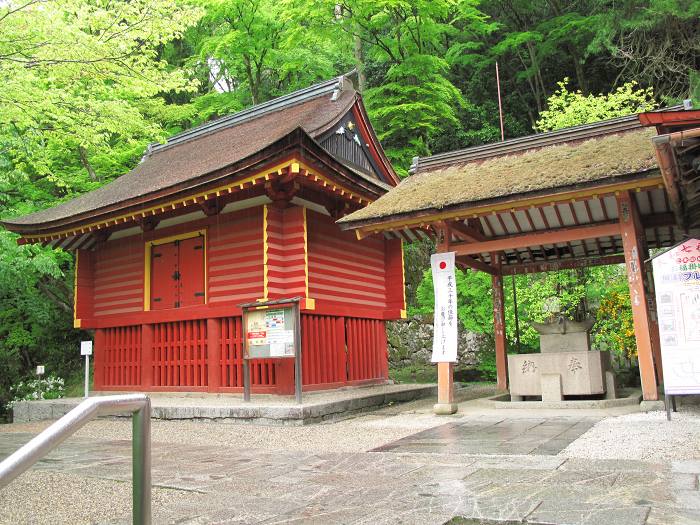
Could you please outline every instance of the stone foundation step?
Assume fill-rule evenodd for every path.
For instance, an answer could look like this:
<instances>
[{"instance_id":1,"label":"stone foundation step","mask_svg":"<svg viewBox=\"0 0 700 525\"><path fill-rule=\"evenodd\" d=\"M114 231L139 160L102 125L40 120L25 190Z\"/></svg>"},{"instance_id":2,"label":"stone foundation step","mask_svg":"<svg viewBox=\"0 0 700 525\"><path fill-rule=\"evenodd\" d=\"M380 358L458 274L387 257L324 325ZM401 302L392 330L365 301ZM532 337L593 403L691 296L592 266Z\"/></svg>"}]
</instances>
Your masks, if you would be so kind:
<instances>
[{"instance_id":1,"label":"stone foundation step","mask_svg":"<svg viewBox=\"0 0 700 525\"><path fill-rule=\"evenodd\" d=\"M231 422L291 425L302 425L342 419L398 402L405 402L436 395L437 387L433 384L411 385L402 384L342 389L329 392L316 392L304 394L303 405L296 404L293 397L265 395L253 395L249 404L243 401L242 394L174 394L150 393L152 404L152 418L167 420L219 420ZM13 422L17 423L60 418L79 404L84 398L65 398L61 399L18 402L13 409ZM109 392L102 395L116 394L118 392Z\"/></svg>"}]
</instances>

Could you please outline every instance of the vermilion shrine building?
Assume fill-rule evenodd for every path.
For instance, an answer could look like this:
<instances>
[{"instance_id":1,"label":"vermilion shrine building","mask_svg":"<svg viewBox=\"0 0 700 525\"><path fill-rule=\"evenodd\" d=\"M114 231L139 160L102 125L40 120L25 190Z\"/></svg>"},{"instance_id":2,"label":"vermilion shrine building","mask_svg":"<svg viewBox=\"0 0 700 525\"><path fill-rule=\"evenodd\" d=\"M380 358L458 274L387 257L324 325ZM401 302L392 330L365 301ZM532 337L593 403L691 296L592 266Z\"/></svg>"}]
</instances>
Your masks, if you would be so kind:
<instances>
[{"instance_id":1,"label":"vermilion shrine building","mask_svg":"<svg viewBox=\"0 0 700 525\"><path fill-rule=\"evenodd\" d=\"M38 243L76 252L75 327L94 330L94 389L121 390L237 392L243 389L241 302L301 297L303 380L305 390L384 382L388 377L385 321L405 317L402 247L400 237L382 236L359 240L353 232L342 232L335 220L376 200L399 182L369 123L362 101L347 79L340 77L191 129L150 147L138 167L103 187L55 207L5 222L6 228L21 234L20 243ZM254 392L294 393L293 359L252 360L251 381Z\"/></svg>"}]
</instances>

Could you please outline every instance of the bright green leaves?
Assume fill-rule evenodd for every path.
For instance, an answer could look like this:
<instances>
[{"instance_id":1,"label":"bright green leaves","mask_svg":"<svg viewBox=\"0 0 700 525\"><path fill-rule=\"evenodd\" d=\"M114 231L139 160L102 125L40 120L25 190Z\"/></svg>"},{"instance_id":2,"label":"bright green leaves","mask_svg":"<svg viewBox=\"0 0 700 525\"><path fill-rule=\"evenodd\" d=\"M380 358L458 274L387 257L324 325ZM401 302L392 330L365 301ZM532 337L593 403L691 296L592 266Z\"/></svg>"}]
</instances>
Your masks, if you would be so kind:
<instances>
[{"instance_id":1,"label":"bright green leaves","mask_svg":"<svg viewBox=\"0 0 700 525\"><path fill-rule=\"evenodd\" d=\"M214 95L208 97L205 104L198 102L202 108L204 117L223 114L232 109L259 103L336 75L343 42L335 41L309 28L304 20L291 18L295 11L292 2L281 2L269 0L199 0L198 4L207 12L200 24L196 45L196 55L190 61L206 67L211 71L213 93L222 93L221 98Z\"/></svg>"},{"instance_id":2,"label":"bright green leaves","mask_svg":"<svg viewBox=\"0 0 700 525\"><path fill-rule=\"evenodd\" d=\"M625 270L618 265L577 270L569 270L517 276L515 281L521 344L524 350L539 351L539 335L531 326L531 322L544 322L552 315L546 306L555 299L562 314L571 319L580 320L591 318L596 320L593 339L601 349L608 349L626 356L629 349L631 318ZM491 276L483 272L456 270L456 278L458 297L458 316L466 330L493 336L492 283ZM417 290L417 307L409 309L412 315L429 315L433 313L434 299L432 277L428 269ZM513 298L513 277L504 277L506 332L510 348L515 351L515 304ZM624 329L624 333L617 331Z\"/></svg>"},{"instance_id":3,"label":"bright green leaves","mask_svg":"<svg viewBox=\"0 0 700 525\"><path fill-rule=\"evenodd\" d=\"M477 62L476 54L484 45L478 40L494 28L478 7L478 3L470 0L387 0L379 2L364 0L347 0L341 3L324 3L326 11L332 8L335 15L334 25L363 44L371 88L366 91L366 100L370 116L389 157L400 174L405 176L413 156L432 154L438 137L446 130L459 127L459 112L466 104L463 95L454 83L454 68Z\"/></svg>"},{"instance_id":4,"label":"bright green leaves","mask_svg":"<svg viewBox=\"0 0 700 525\"><path fill-rule=\"evenodd\" d=\"M493 313L491 297L491 276L483 272L476 272L456 270L455 277L457 286L458 304L458 317L466 329L473 332L493 335ZM430 270L426 270L424 277L417 290L417 307L410 310L410 315L429 315L433 313L434 305L434 293L432 276Z\"/></svg>"},{"instance_id":5,"label":"bright green leaves","mask_svg":"<svg viewBox=\"0 0 700 525\"><path fill-rule=\"evenodd\" d=\"M627 83L608 94L585 95L579 91L569 91L568 87L569 79L565 78L562 82L558 82L559 88L547 101L547 109L541 112L535 128L539 131L549 131L582 124L590 123L630 114L652 110L657 107L651 88L639 89L636 82Z\"/></svg>"},{"instance_id":6,"label":"bright green leaves","mask_svg":"<svg viewBox=\"0 0 700 525\"><path fill-rule=\"evenodd\" d=\"M459 122L455 113L464 103L461 93L446 77L448 66L444 60L430 55L412 55L402 62L391 66L386 75L386 82L378 87L369 89L366 95L371 117L375 127L379 130L378 136L388 151L390 158L397 163L396 167L406 175L406 161L411 158L403 158L406 154L419 155L426 155L430 153L430 145L439 132L447 126L456 126Z\"/></svg>"},{"instance_id":7,"label":"bright green leaves","mask_svg":"<svg viewBox=\"0 0 700 525\"><path fill-rule=\"evenodd\" d=\"M164 93L192 90L195 86L185 71L172 69L158 55L160 47L170 40L181 37L185 29L202 15L197 9L179 5L173 0L125 0L109 2L93 2L85 0L65 0L26 4L18 9L12 3L0 8L0 74L3 79L3 89L0 95L0 139L13 147L2 150L3 162L14 171L22 173L30 184L40 180L53 186L54 198L89 189L95 184L125 172L133 163L133 155L128 155L126 163L107 169L92 157L114 149L142 147L148 142L163 136L162 122L148 111L155 109L151 102Z\"/></svg>"},{"instance_id":8,"label":"bright green leaves","mask_svg":"<svg viewBox=\"0 0 700 525\"><path fill-rule=\"evenodd\" d=\"M185 30L199 19L201 11L172 0L51 0L39 2L0 2L0 193L0 217L12 217L44 208L97 187L136 166L147 143L165 136L166 132L178 129L192 114L191 108L166 104L164 98L190 93L197 87L186 69L174 69L159 55L167 43L182 37ZM0 230L0 399L8 386L38 363L49 365L49 370L61 373L69 371L79 335L72 327L72 257L67 253L38 246L16 246L16 235Z\"/></svg>"}]
</instances>

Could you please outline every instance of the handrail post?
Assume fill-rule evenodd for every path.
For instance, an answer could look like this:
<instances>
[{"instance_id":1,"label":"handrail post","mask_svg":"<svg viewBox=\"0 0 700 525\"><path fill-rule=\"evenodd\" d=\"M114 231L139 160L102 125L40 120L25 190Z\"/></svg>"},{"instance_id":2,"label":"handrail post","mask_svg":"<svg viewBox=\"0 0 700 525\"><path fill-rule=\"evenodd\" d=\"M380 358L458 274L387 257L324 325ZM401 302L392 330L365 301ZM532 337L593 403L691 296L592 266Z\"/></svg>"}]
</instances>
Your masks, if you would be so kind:
<instances>
[{"instance_id":1,"label":"handrail post","mask_svg":"<svg viewBox=\"0 0 700 525\"><path fill-rule=\"evenodd\" d=\"M150 398L144 394L129 394L125 395L105 396L88 398L12 454L0 462L0 490L54 449L88 422L101 415L114 415L126 412L132 413L132 469L133 523L139 525L150 525L151 521L151 405Z\"/></svg>"},{"instance_id":2,"label":"handrail post","mask_svg":"<svg viewBox=\"0 0 700 525\"><path fill-rule=\"evenodd\" d=\"M132 469L133 523L140 525L150 525L151 521L151 424L150 420L151 410L150 398L148 398L144 406L133 414L132 421Z\"/></svg>"}]
</instances>

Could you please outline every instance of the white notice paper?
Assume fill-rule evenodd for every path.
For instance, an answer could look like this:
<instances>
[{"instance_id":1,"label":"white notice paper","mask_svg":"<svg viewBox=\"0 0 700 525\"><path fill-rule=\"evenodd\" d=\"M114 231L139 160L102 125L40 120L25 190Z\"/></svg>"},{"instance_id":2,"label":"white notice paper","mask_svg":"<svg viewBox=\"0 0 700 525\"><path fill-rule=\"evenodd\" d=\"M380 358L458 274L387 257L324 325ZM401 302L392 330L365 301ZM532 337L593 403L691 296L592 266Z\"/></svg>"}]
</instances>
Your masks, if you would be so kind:
<instances>
[{"instance_id":1,"label":"white notice paper","mask_svg":"<svg viewBox=\"0 0 700 525\"><path fill-rule=\"evenodd\" d=\"M270 350L270 357L282 357L286 355L286 348L285 343L281 342L269 342Z\"/></svg>"},{"instance_id":2,"label":"white notice paper","mask_svg":"<svg viewBox=\"0 0 700 525\"><path fill-rule=\"evenodd\" d=\"M455 252L434 254L431 257L431 265L435 296L434 323L434 333L432 362L457 362L457 298L455 274Z\"/></svg>"},{"instance_id":3,"label":"white notice paper","mask_svg":"<svg viewBox=\"0 0 700 525\"><path fill-rule=\"evenodd\" d=\"M664 384L664 392L670 395L700 393L700 239L689 239L676 247L656 257L652 261L663 368Z\"/></svg>"},{"instance_id":4,"label":"white notice paper","mask_svg":"<svg viewBox=\"0 0 700 525\"><path fill-rule=\"evenodd\" d=\"M92 355L92 341L81 341L81 356L87 356Z\"/></svg>"}]
</instances>

